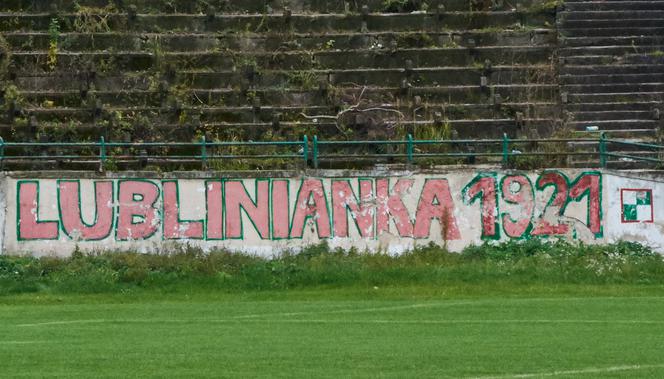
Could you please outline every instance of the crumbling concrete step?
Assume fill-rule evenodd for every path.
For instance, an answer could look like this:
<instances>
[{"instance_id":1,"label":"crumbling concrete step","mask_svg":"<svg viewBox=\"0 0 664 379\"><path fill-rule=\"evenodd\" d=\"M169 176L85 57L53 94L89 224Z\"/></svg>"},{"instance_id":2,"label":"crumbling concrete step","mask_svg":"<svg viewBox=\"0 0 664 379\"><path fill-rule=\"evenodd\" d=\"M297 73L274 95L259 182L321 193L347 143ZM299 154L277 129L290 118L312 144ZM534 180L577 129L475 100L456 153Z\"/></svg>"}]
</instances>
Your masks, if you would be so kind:
<instances>
[{"instance_id":1,"label":"crumbling concrete step","mask_svg":"<svg viewBox=\"0 0 664 379\"><path fill-rule=\"evenodd\" d=\"M566 11L609 11L613 10L620 11L647 10L664 10L664 1L628 1L620 0L618 1L580 1L578 2L566 1L564 5Z\"/></svg>"},{"instance_id":2,"label":"crumbling concrete step","mask_svg":"<svg viewBox=\"0 0 664 379\"><path fill-rule=\"evenodd\" d=\"M617 56L627 54L662 55L664 55L664 46L658 45L649 46L639 45L640 46L632 45L624 45L620 46L594 46L572 47L563 48L559 50L559 55L564 57L569 56L581 56L585 55L596 56L604 55Z\"/></svg>"},{"instance_id":3,"label":"crumbling concrete step","mask_svg":"<svg viewBox=\"0 0 664 379\"><path fill-rule=\"evenodd\" d=\"M662 27L660 22L659 26L647 26L641 27L637 26L631 27L624 27L620 26L597 28L566 28L560 30L560 34L565 37L599 37L622 36L640 35L653 36L661 36L664 32L664 27Z\"/></svg>"},{"instance_id":4,"label":"crumbling concrete step","mask_svg":"<svg viewBox=\"0 0 664 379\"><path fill-rule=\"evenodd\" d=\"M658 125L658 121L652 120L638 120L606 120L584 121L572 121L567 123L568 126L576 130L585 131L589 127L597 126L600 131L609 130L621 130L644 129L656 129Z\"/></svg>"},{"instance_id":5,"label":"crumbling concrete step","mask_svg":"<svg viewBox=\"0 0 664 379\"><path fill-rule=\"evenodd\" d=\"M576 65L564 64L559 69L562 75L576 75L580 76L589 75L622 75L645 74L657 74L664 73L664 65L657 64L649 65L595 65L597 66L589 65Z\"/></svg>"},{"instance_id":6,"label":"crumbling concrete step","mask_svg":"<svg viewBox=\"0 0 664 379\"><path fill-rule=\"evenodd\" d=\"M634 83L618 84L567 84L563 86L564 90L569 91L570 94L581 93L592 93L596 94L609 93L639 93L660 92L664 91L664 83L660 82L661 83L640 83L632 84Z\"/></svg>"},{"instance_id":7,"label":"crumbling concrete step","mask_svg":"<svg viewBox=\"0 0 664 379\"><path fill-rule=\"evenodd\" d=\"M594 55L570 56L564 58L565 62L570 65L593 65L591 66L600 65L659 65L664 64L664 55L657 52L654 52L650 54L627 54L620 56Z\"/></svg>"},{"instance_id":8,"label":"crumbling concrete step","mask_svg":"<svg viewBox=\"0 0 664 379\"><path fill-rule=\"evenodd\" d=\"M600 131L592 133L592 135L597 135L598 138L600 133L605 133L606 136L610 138L627 138L636 140L649 141L653 140L657 133L655 129L637 129L621 130L617 129L615 130L610 130ZM573 131L575 136L582 137L587 137L589 133L585 131Z\"/></svg>"},{"instance_id":9,"label":"crumbling concrete step","mask_svg":"<svg viewBox=\"0 0 664 379\"><path fill-rule=\"evenodd\" d=\"M248 122L257 118L263 120L271 120L273 114L278 113L285 119L299 119L301 114L333 116L339 112L339 105L322 97L311 96L306 104L261 104L258 108L245 100L244 104L220 104L207 98L191 94L179 97L181 110L198 114L210 120L222 120L238 122ZM432 118L434 113L440 113L441 117L453 119L500 118L520 112L527 115L533 112L535 106L538 117L554 117L558 111L555 103L505 103L498 107L491 104L466 104L430 103L419 105L409 101L376 104L365 100L361 108L380 108L397 110L410 116ZM37 114L47 120L65 120L69 119L86 120L92 115L92 108L74 92L23 92L22 95L28 105L24 109L25 114ZM89 95L103 102L104 110L110 112L127 112L148 116L152 113L169 114L172 110L172 103L160 98L157 94L149 92L118 93L94 92Z\"/></svg>"},{"instance_id":10,"label":"crumbling concrete step","mask_svg":"<svg viewBox=\"0 0 664 379\"><path fill-rule=\"evenodd\" d=\"M594 111L574 112L574 119L577 121L604 121L633 120L646 120L653 121L653 112L649 110L645 111L610 111Z\"/></svg>"},{"instance_id":11,"label":"crumbling concrete step","mask_svg":"<svg viewBox=\"0 0 664 379\"><path fill-rule=\"evenodd\" d=\"M484 74L487 79L486 86L514 83L519 84L533 83L532 77L537 75L539 82L554 82L553 73L549 66L533 65L534 66L493 66L490 73L484 73L484 68L470 67L439 67L406 69L402 68L388 69L305 70L262 70L251 73L246 67L238 67L234 70L214 72L208 71L189 70L176 72L175 78L168 84L169 88L181 84L191 88L203 89L228 88L242 85L243 81L249 85L271 87L280 85L318 88L321 83L326 82L340 88L346 87L347 83L400 86L403 80L415 85L482 85L481 78ZM107 91L121 91L144 90L151 88L156 91L159 79L153 71L125 73L107 73L95 72L93 79L85 72L31 72L16 76L14 82L21 91L44 91L49 89L76 90L88 87L88 80L96 90Z\"/></svg>"},{"instance_id":12,"label":"crumbling concrete step","mask_svg":"<svg viewBox=\"0 0 664 379\"><path fill-rule=\"evenodd\" d=\"M647 93L639 92L634 93L632 92L627 92L623 93L617 92L619 93L581 93L569 94L568 98L570 103L614 103L637 102L661 102L664 97L664 92L651 92Z\"/></svg>"},{"instance_id":13,"label":"crumbling concrete step","mask_svg":"<svg viewBox=\"0 0 664 379\"><path fill-rule=\"evenodd\" d=\"M496 94L500 94L505 104L495 105L495 98L475 87L463 86L433 87L414 87L406 94L397 87L357 87L338 89L331 93L325 93L318 90L307 90L299 88L254 88L251 93L260 99L263 105L276 107L289 106L307 107L317 105L340 107L356 104L360 93L363 93L362 100L368 104L412 104L415 100L415 96L419 96L424 109L437 107L452 106L456 104L475 104L494 107L497 111L514 114L515 109L524 108L523 104L531 104L532 108L541 107L545 109L557 99L557 87L552 85L536 87L529 85L511 85L507 86L496 86L494 90ZM233 89L225 89L195 90L179 94L177 98L184 103L232 106L241 106L253 104L247 93ZM91 91L89 95L93 95L105 103L159 106L163 102L170 104L173 95L161 95L156 91ZM84 106L84 99L75 91L32 91L21 93L31 103L41 107L51 107L51 103L90 109L91 106Z\"/></svg>"},{"instance_id":14,"label":"crumbling concrete step","mask_svg":"<svg viewBox=\"0 0 664 379\"><path fill-rule=\"evenodd\" d=\"M520 46L522 47L480 47L472 49L462 48L408 49L392 51L386 49L373 51L360 50L354 51L324 51L311 54L304 52L255 53L251 52L232 54L225 52L199 52L179 53L167 52L158 55L148 52L58 52L56 71L66 71L74 67L80 67L82 62L94 63L96 67L108 66L108 60L112 58L113 69L134 71L147 70L155 64L158 58L162 64L169 64L182 69L194 69L233 67L242 63L254 65L263 69L276 69L287 67L297 70L322 69L373 68L403 68L407 59L411 60L414 67L467 66L479 62L483 62L488 59L495 65L503 65L516 63L525 64L535 64L549 61L553 48L547 47ZM11 58L18 71L32 71L40 67L45 69L48 54L45 50L38 52L19 52L12 54Z\"/></svg>"},{"instance_id":15,"label":"crumbling concrete step","mask_svg":"<svg viewBox=\"0 0 664 379\"><path fill-rule=\"evenodd\" d=\"M233 15L221 14L211 19L203 14L140 14L130 21L126 14L109 14L106 18L109 29L113 31L127 30L158 33L165 33L170 31L187 32L215 32L234 31L239 33L254 32L267 32L288 34L294 32L305 33L312 32L316 33L336 31L361 31L364 21L367 29L373 31L439 31L443 29L480 29L492 27L504 27L520 23L525 14L515 11L504 12L452 12L440 18L435 14L410 13L406 14L371 14L366 17L358 14L347 15L343 14L294 14L287 20L281 14L237 14ZM0 13L0 31L19 30L38 30L47 31L52 18L51 14ZM75 27L78 14L58 14L62 32L76 31ZM544 28L553 21L551 16L528 15L530 26Z\"/></svg>"},{"instance_id":16,"label":"crumbling concrete step","mask_svg":"<svg viewBox=\"0 0 664 379\"><path fill-rule=\"evenodd\" d=\"M572 84L584 84L588 85L605 84L616 84L621 83L625 84L630 83L664 83L664 67L662 67L663 72L659 73L629 74L601 74L579 75L574 75L564 74L559 76L561 84L565 85Z\"/></svg>"},{"instance_id":17,"label":"crumbling concrete step","mask_svg":"<svg viewBox=\"0 0 664 379\"><path fill-rule=\"evenodd\" d=\"M658 18L630 19L624 18L619 20L613 19L598 19L576 20L566 20L563 22L562 27L567 30L578 29L586 29L609 28L620 26L624 27L629 26L642 28L647 27L661 27L662 23L662 20Z\"/></svg>"},{"instance_id":18,"label":"crumbling concrete step","mask_svg":"<svg viewBox=\"0 0 664 379\"><path fill-rule=\"evenodd\" d=\"M261 13L266 11L266 4L264 0L208 0L204 2L188 0L123 0L121 3L125 8L133 4L140 13L155 12L184 13L205 13L210 5L219 13ZM270 8L279 12L286 6L295 12L330 13L343 13L346 9L351 12L360 12L361 5L368 5L371 10L387 10L389 4L381 0L367 0L360 2L348 2L321 0L309 0L307 1L269 2ZM0 11L17 11L24 10L36 12L50 12L49 2L28 0L3 0L0 4ZM59 1L59 10L74 11L80 6L95 8L103 8L109 5L109 0L82 0L74 1ZM439 4L444 4L447 11L466 11L470 8L467 0L428 0L429 9L435 10ZM525 7L531 7L534 1L526 1L519 4ZM410 8L403 10L409 12ZM502 7L507 9L507 4ZM115 0L113 3L118 4Z\"/></svg>"},{"instance_id":19,"label":"crumbling concrete step","mask_svg":"<svg viewBox=\"0 0 664 379\"><path fill-rule=\"evenodd\" d=\"M60 38L66 51L101 51L110 49L131 51L150 50L157 47L163 51L185 52L226 49L231 50L271 51L280 50L305 50L309 51L366 49L433 47L451 47L551 45L556 43L556 35L552 30L517 32L513 31L479 32L455 31L422 33L418 32L342 33L311 34L292 36L256 34L246 35L231 34L222 36L214 33L182 33L174 34L136 33L61 33ZM50 38L48 32L15 32L3 34L14 51L22 51L45 50L49 48Z\"/></svg>"},{"instance_id":20,"label":"crumbling concrete step","mask_svg":"<svg viewBox=\"0 0 664 379\"><path fill-rule=\"evenodd\" d=\"M479 86L484 85L488 91L488 86L500 84L526 84L534 82L532 78L537 75L539 83L550 83L555 80L553 71L545 67L531 68L527 66L494 70L490 73L484 73L482 69L471 67L426 68L409 70L399 69L359 69L337 70L281 71L259 71L252 80L252 85L261 87L284 86L298 86L318 88L321 82L343 87L346 83L354 83L358 85L391 86L399 86L405 79L409 85L424 86L441 86L460 85ZM237 72L204 72L180 73L178 81L196 89L209 89L238 86L247 80L247 73ZM482 83L482 76L486 82Z\"/></svg>"},{"instance_id":21,"label":"crumbling concrete step","mask_svg":"<svg viewBox=\"0 0 664 379\"><path fill-rule=\"evenodd\" d=\"M567 47L600 46L634 45L638 47L643 46L664 45L664 35L645 36L631 35L626 36L616 36L594 37L576 37L562 38L559 40L562 46Z\"/></svg>"},{"instance_id":22,"label":"crumbling concrete step","mask_svg":"<svg viewBox=\"0 0 664 379\"><path fill-rule=\"evenodd\" d=\"M628 101L630 102L619 102L597 103L570 103L565 105L565 109L572 112L589 112L612 111L647 111L649 112L654 108L660 107L662 105L660 101L638 102Z\"/></svg>"},{"instance_id":23,"label":"crumbling concrete step","mask_svg":"<svg viewBox=\"0 0 664 379\"><path fill-rule=\"evenodd\" d=\"M567 22L581 20L618 20L621 24L624 20L639 19L659 19L664 18L664 9L660 10L637 10L615 10L593 11L568 11L558 12L557 17L563 20L564 24L562 25L568 25Z\"/></svg>"},{"instance_id":24,"label":"crumbling concrete step","mask_svg":"<svg viewBox=\"0 0 664 379\"><path fill-rule=\"evenodd\" d=\"M236 136L240 135L259 136L267 131L288 135L293 132L305 130L310 134L315 134L322 136L338 137L339 131L337 125L331 121L320 121L316 122L308 121L285 121L279 123L279 130L275 130L272 122L253 122L249 123L231 122L212 122L204 124L205 130L211 132L224 134L229 133ZM447 121L452 128L458 132L460 138L500 138L505 132L512 137L516 137L520 130L513 119L495 119L489 120L480 119L476 120L451 120ZM151 135L145 135L144 141L152 141L156 139L163 141L176 141L184 135L192 136L195 132L201 128L201 124L195 124L167 123L155 124ZM75 126L76 132L85 138L98 139L104 130L102 124L87 122ZM430 128L434 120L408 121L399 122L399 127L416 135L421 127ZM528 128L546 133L554 121L553 119L527 119L523 121ZM7 138L12 138L12 130L16 129L16 125L8 124L0 124L0 136ZM61 124L56 123L41 124L40 128L51 129L61 127ZM118 138L110 138L110 142ZM133 132L140 133L140 129ZM159 135L163 135L163 140Z\"/></svg>"}]
</instances>

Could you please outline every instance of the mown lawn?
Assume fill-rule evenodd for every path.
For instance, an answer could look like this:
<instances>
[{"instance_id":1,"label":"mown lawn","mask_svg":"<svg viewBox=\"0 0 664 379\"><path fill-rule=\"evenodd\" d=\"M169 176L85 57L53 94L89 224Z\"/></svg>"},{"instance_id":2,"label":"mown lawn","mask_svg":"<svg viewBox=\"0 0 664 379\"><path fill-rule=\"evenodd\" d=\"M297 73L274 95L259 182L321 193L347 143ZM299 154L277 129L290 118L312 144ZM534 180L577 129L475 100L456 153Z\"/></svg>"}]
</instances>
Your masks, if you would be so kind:
<instances>
[{"instance_id":1,"label":"mown lawn","mask_svg":"<svg viewBox=\"0 0 664 379\"><path fill-rule=\"evenodd\" d=\"M131 253L77 254L69 259L0 256L0 377L305 377L310 378L366 377L495 377L499 378L578 377L664 377L664 257L642 246L628 243L592 246L532 241L471 247L458 254L431 246L399 256L330 250L322 244L296 254L285 254L269 259L225 252L206 253L190 249L151 256Z\"/></svg>"},{"instance_id":2,"label":"mown lawn","mask_svg":"<svg viewBox=\"0 0 664 379\"><path fill-rule=\"evenodd\" d=\"M570 285L554 287L547 286L391 287L382 288L364 287L233 293L186 291L175 294L158 293L83 295L30 295L6 296L0 300L0 358L3 376L118 377L140 376L167 377L481 377L664 377L664 289L660 286Z\"/></svg>"}]
</instances>

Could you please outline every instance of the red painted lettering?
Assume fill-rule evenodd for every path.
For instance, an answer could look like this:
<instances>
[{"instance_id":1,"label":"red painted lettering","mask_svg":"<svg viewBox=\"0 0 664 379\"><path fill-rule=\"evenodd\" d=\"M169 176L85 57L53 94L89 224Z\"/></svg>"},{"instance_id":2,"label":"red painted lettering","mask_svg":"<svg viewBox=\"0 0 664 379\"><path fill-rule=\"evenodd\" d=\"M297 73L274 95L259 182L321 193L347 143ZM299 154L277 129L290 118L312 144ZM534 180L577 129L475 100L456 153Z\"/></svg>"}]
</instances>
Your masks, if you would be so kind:
<instances>
[{"instance_id":1,"label":"red painted lettering","mask_svg":"<svg viewBox=\"0 0 664 379\"><path fill-rule=\"evenodd\" d=\"M441 226L441 230L444 235L444 240L456 240L461 238L456 222L454 214L454 206L447 179L430 179L425 182L420 199L419 199L414 228L414 238L425 238L429 237L431 224L432 219L437 219Z\"/></svg>"},{"instance_id":2,"label":"red painted lettering","mask_svg":"<svg viewBox=\"0 0 664 379\"><path fill-rule=\"evenodd\" d=\"M180 220L180 214L179 187L177 181L165 181L162 183L163 197L163 208L164 212L163 219L163 237L166 239L202 239L204 227L202 220L192 221Z\"/></svg>"},{"instance_id":3,"label":"red painted lettering","mask_svg":"<svg viewBox=\"0 0 664 379\"><path fill-rule=\"evenodd\" d=\"M402 196L410 190L414 181L410 179L399 179L393 187L391 193L389 190L389 179L378 179L376 182L376 213L377 235L385 233L389 233L390 225L390 218L394 219L398 234L402 237L413 237L413 225L409 213L402 200Z\"/></svg>"},{"instance_id":4,"label":"red painted lettering","mask_svg":"<svg viewBox=\"0 0 664 379\"><path fill-rule=\"evenodd\" d=\"M330 218L322 181L317 179L307 179L302 182L295 206L292 223L291 238L302 238L305 225L308 218L313 218L317 227L318 236L321 238L328 238L331 234Z\"/></svg>"},{"instance_id":5,"label":"red painted lettering","mask_svg":"<svg viewBox=\"0 0 664 379\"><path fill-rule=\"evenodd\" d=\"M18 210L17 213L17 231L19 240L57 239L59 235L59 225L58 221L43 221L39 220L39 183L36 181L23 181L17 183Z\"/></svg>"},{"instance_id":6,"label":"red painted lettering","mask_svg":"<svg viewBox=\"0 0 664 379\"><path fill-rule=\"evenodd\" d=\"M79 181L67 181L63 180L58 182L58 198L60 210L62 227L65 233L70 237L82 240L98 240L106 238L112 231L114 211L113 204L113 183L108 181L94 183L95 193L95 214L93 223L86 223L83 219L81 200L80 185Z\"/></svg>"},{"instance_id":7,"label":"red painted lettering","mask_svg":"<svg viewBox=\"0 0 664 379\"><path fill-rule=\"evenodd\" d=\"M359 203L351 186L349 181L332 181L332 185L331 190L332 194L333 214L333 220L335 236L342 237L349 237L348 224L348 211L355 222L362 237L373 237L373 205L370 203L373 196L372 180L358 180L360 191L360 199Z\"/></svg>"},{"instance_id":8,"label":"red painted lettering","mask_svg":"<svg viewBox=\"0 0 664 379\"><path fill-rule=\"evenodd\" d=\"M256 180L256 201L254 202L247 193L243 183L240 181L228 181L224 182L225 206L226 213L225 218L226 238L242 238L243 234L242 214L241 209L245 212L259 234L261 238L265 239L269 238L269 181L265 180Z\"/></svg>"},{"instance_id":9,"label":"red painted lettering","mask_svg":"<svg viewBox=\"0 0 664 379\"><path fill-rule=\"evenodd\" d=\"M158 211L155 205L159 196L159 188L155 183L148 181L128 180L119 182L118 191L119 204L118 219L116 234L118 240L136 240L148 238L158 230L159 222Z\"/></svg>"}]
</instances>

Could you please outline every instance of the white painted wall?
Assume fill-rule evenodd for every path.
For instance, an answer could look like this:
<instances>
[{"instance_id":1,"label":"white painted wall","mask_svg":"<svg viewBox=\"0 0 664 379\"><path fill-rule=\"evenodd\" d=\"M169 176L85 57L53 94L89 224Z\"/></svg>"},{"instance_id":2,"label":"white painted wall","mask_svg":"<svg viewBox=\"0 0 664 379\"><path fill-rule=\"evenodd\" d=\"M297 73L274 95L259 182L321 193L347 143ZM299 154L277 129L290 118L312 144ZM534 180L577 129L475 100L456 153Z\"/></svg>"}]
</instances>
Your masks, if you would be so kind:
<instances>
[{"instance_id":1,"label":"white painted wall","mask_svg":"<svg viewBox=\"0 0 664 379\"><path fill-rule=\"evenodd\" d=\"M288 174L265 175L271 180L288 180L290 223L296 213L305 208L305 204L296 204L298 191L305 179L321 179L330 214L333 207L331 187L333 181L348 179L355 194L359 198L358 177L372 182L373 196L367 197L363 203L371 213L373 230L372 237L362 237L349 216L349 237L340 237L334 227L335 217L330 215L331 236L319 239L315 220L320 214L308 219L301 238L261 238L246 212L242 214L243 236L238 239L213 239L204 234L202 239L187 238L176 240L166 240L163 231L164 221L163 180L174 179L178 181L180 201L180 220L206 219L206 180L234 179L221 174L203 173L188 173L164 177L153 173L142 178L159 186L159 197L155 205L157 232L148 238L129 241L119 241L114 234L118 224L118 190L121 180L136 180L116 175L90 177L90 173L65 172L60 174L10 173L0 179L0 223L3 227L0 242L5 254L55 255L66 256L77 247L86 251L113 250L131 250L149 252L180 243L195 245L208 249L220 248L269 255L285 249L296 249L325 240L330 246L396 253L433 242L457 251L471 244L479 244L486 240L510 240L503 216L507 214L515 219L530 220L530 227L519 238L562 238L590 243L605 243L623 239L643 243L664 252L664 215L660 214L664 198L664 175L649 173L585 170L567 170L549 171L568 179L571 188L574 181L587 175L598 177L601 209L601 233L594 233L588 224L589 196L578 201L570 200L561 216L559 206L547 206L554 192L553 185L537 190L537 183L546 171L519 172L488 168L469 170L374 172L353 172L325 171ZM94 181L113 181L113 201L108 204L114 211L113 233L99 241L81 241L75 232L70 238L64 231L64 227L61 222L56 240L19 240L17 226L17 189L20 183L30 180L39 182L39 206L34 209L40 220L59 221L62 216L58 209L58 179L80 179L82 219L91 224L95 217ZM411 219L416 219L422 190L428 180L442 180L449 185L454 222L459 232L458 239L444 239L441 223L435 218L426 237L399 236L395 222L390 220L388 231L380 234L375 233L380 200L377 196L377 180L388 179L391 188L399 179L414 180L412 187L402 198ZM533 186L534 201L527 199L518 204L509 203L510 198L499 187L497 209L499 235L483 239L483 217L480 201L469 203L463 199L463 188L473 181L479 174L492 175L498 188L506 176L525 176ZM651 191L652 221L624 222L620 191L641 189ZM536 231L545 221L552 225L566 225L566 232L535 236ZM256 177L239 178L246 188L247 196L256 200ZM435 200L428 209L434 209L443 200ZM529 192L514 186L515 194ZM222 217L229 211L224 207L222 213L216 216ZM70 209L62 209L62 213L75 211ZM272 216L271 229L274 233L274 221Z\"/></svg>"}]
</instances>

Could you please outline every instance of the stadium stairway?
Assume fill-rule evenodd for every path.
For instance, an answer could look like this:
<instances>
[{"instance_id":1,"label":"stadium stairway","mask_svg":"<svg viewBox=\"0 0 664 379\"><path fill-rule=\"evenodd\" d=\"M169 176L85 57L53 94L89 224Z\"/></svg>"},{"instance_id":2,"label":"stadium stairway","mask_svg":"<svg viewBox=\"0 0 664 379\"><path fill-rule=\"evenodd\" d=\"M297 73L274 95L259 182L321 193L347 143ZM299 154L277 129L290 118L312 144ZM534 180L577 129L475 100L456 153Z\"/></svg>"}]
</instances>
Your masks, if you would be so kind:
<instances>
[{"instance_id":1,"label":"stadium stairway","mask_svg":"<svg viewBox=\"0 0 664 379\"><path fill-rule=\"evenodd\" d=\"M664 97L664 1L658 0L644 1L610 0L606 1L566 1L562 10L558 12L559 38L559 77L563 107L563 120L568 127L578 132L603 132L609 137L617 137L646 142L661 141L664 118L661 114ZM633 148L628 153L634 155L657 156L651 151L643 151L639 148ZM639 166L627 158L614 163L621 166Z\"/></svg>"}]
</instances>

